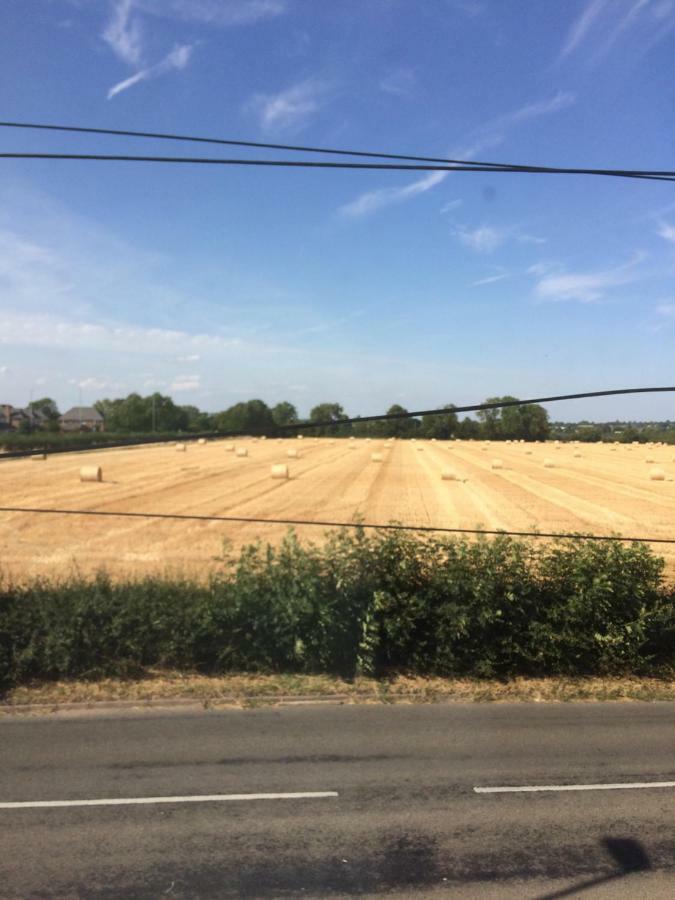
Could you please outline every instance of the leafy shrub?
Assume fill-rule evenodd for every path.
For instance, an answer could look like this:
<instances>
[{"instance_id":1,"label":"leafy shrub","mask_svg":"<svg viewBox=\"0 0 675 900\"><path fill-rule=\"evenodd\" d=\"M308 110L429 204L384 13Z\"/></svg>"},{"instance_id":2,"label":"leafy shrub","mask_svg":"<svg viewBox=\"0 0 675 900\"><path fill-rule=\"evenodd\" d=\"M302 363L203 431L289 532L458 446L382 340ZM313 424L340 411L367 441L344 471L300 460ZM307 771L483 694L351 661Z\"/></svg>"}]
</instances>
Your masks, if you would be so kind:
<instances>
[{"instance_id":1,"label":"leafy shrub","mask_svg":"<svg viewBox=\"0 0 675 900\"><path fill-rule=\"evenodd\" d=\"M0 587L0 687L38 679L132 675L154 665L207 672L246 671L335 672L347 677L363 671L379 675L395 670L424 674L506 677L517 675L665 673L675 671L675 589L664 582L663 563L646 545L596 542L583 539L551 543L518 541L502 535L493 540L417 538L400 531L367 532L358 528L333 531L322 546L300 543L292 531L277 548L257 543L226 557L207 583L152 577L118 582L103 574L92 580L41 581Z\"/></svg>"}]
</instances>

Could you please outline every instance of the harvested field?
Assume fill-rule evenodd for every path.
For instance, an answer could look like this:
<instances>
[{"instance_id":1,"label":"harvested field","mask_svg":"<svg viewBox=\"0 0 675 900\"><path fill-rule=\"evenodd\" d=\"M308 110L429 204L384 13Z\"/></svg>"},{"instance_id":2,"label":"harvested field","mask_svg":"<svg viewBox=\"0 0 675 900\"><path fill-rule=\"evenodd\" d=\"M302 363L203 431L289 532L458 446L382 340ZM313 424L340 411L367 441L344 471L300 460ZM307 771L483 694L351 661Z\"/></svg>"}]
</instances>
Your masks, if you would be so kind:
<instances>
[{"instance_id":1,"label":"harvested field","mask_svg":"<svg viewBox=\"0 0 675 900\"><path fill-rule=\"evenodd\" d=\"M615 533L633 536L675 538L675 464L672 447L650 448L650 458L665 474L665 481L650 480L651 465L625 445L584 445L582 458L574 445L492 444L503 466L495 469L480 442L410 442L305 440L297 459L289 458L287 451L298 446L296 440L257 442L250 439L236 442L249 451L245 458L226 451L228 442L188 443L185 454L168 445L53 455L36 467L30 458L0 462L0 494L3 506L304 519L350 523L359 514L368 522L468 528ZM287 527L240 523L169 521L0 513L1 570L13 578L64 574L75 569L88 574L102 567L121 574L141 574L178 569L196 574L209 571L221 554L224 537L236 546L256 540L279 540ZM85 465L101 466L102 482L80 482L79 471ZM675 547L654 545L657 553L666 556L670 576L675 578ZM289 479L272 479L271 465L289 464ZM320 541L322 529L299 527L300 537ZM373 453L382 454L382 461L374 466L370 460ZM441 478L447 469L456 474L456 481ZM555 468L543 466L555 453Z\"/></svg>"}]
</instances>

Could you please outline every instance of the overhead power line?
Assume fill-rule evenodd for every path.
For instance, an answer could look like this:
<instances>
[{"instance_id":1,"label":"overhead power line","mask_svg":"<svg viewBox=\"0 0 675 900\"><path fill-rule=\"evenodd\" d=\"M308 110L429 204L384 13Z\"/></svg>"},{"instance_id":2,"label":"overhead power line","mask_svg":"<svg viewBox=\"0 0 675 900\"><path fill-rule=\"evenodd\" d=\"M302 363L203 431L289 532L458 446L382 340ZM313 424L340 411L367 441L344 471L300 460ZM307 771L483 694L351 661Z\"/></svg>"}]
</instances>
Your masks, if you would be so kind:
<instances>
[{"instance_id":1,"label":"overhead power line","mask_svg":"<svg viewBox=\"0 0 675 900\"><path fill-rule=\"evenodd\" d=\"M675 392L675 386L652 387L617 389L540 397L522 400L518 399L489 402L477 404L420 410L351 417L335 420L327 420L274 426L275 432L295 432L308 429L325 428L377 421L390 421L439 415L443 415L518 407L535 404L601 397L649 393ZM150 443L164 443L175 440L175 433L165 438L155 437L151 439L132 441L123 439L118 442L84 446L44 447L46 451L52 453L81 452L109 449L122 446L144 445ZM201 437L223 438L240 436L242 431L213 431L211 432L190 433L180 436L184 441ZM35 448L28 450L10 451L0 457L0 462L31 455L35 452Z\"/></svg>"},{"instance_id":2,"label":"overhead power line","mask_svg":"<svg viewBox=\"0 0 675 900\"><path fill-rule=\"evenodd\" d=\"M293 430L333 426L367 422L397 420L438 415L446 415L459 413L472 412L570 400L622 395L650 393L675 392L675 386L649 387L606 390L540 397L524 400L516 399L461 406L451 406L447 408L438 408L408 412L390 413L367 416L351 417L343 419L319 422L304 422L296 425L278 426L280 430Z\"/></svg>"},{"instance_id":3,"label":"overhead power line","mask_svg":"<svg viewBox=\"0 0 675 900\"><path fill-rule=\"evenodd\" d=\"M294 145L168 133L127 130L40 123L14 122L0 122L0 127L19 129L28 129L55 132L101 135L200 143L260 149L269 149L287 152L304 152L340 156L347 156L439 164L455 168L459 166L482 167L499 170L553 173L619 175L629 177L656 178L668 181L675 173L630 169L615 170L611 169L564 169L542 166L469 160L423 155L329 148L303 145Z\"/></svg>"},{"instance_id":4,"label":"overhead power line","mask_svg":"<svg viewBox=\"0 0 675 900\"><path fill-rule=\"evenodd\" d=\"M397 523L388 523L340 522L321 520L314 520L207 515L176 513L157 513L121 511L86 510L0 506L0 512L13 513L133 518L164 520L236 523L245 524L304 526L332 528L358 528L389 531L409 531L425 533L438 533L491 536L505 536L570 540L583 540L601 542L620 542L650 544L675 544L675 538L627 537L619 535L604 535L503 530L456 528L440 526L408 525Z\"/></svg>"},{"instance_id":5,"label":"overhead power line","mask_svg":"<svg viewBox=\"0 0 675 900\"><path fill-rule=\"evenodd\" d=\"M352 163L331 161L197 157L115 154L91 154L31 152L1 152L0 159L105 162L132 162L166 164L179 164L280 168L349 170L425 171L452 172L488 172L502 174L547 174L601 176L660 181L675 181L675 171L643 171L570 168L539 168L524 166L499 167L475 165L446 165L408 163Z\"/></svg>"}]
</instances>

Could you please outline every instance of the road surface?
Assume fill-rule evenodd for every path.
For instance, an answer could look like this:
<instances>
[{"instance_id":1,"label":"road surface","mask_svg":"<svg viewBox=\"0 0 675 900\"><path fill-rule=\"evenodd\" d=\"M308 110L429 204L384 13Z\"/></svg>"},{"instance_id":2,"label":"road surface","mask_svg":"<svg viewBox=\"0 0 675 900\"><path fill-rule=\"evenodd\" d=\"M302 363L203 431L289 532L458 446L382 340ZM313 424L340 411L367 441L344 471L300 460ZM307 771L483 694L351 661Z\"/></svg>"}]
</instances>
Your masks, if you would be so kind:
<instances>
[{"instance_id":1,"label":"road surface","mask_svg":"<svg viewBox=\"0 0 675 900\"><path fill-rule=\"evenodd\" d=\"M241 711L137 711L70 717L6 717L0 721L0 893L1 897L173 898L341 896L565 897L675 897L675 703L633 704L529 704L394 706L297 706ZM475 789L536 786L551 790L489 793ZM79 801L122 800L115 805L73 805ZM71 805L11 806L57 802Z\"/></svg>"}]
</instances>

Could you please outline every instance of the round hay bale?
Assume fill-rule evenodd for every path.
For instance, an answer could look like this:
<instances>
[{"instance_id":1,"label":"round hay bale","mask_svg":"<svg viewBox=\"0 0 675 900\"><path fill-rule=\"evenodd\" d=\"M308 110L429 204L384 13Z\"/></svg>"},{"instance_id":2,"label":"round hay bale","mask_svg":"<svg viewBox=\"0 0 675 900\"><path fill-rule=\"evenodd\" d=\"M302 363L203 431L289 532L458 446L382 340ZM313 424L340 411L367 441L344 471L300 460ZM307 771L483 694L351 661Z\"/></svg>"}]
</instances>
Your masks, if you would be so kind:
<instances>
[{"instance_id":1,"label":"round hay bale","mask_svg":"<svg viewBox=\"0 0 675 900\"><path fill-rule=\"evenodd\" d=\"M240 458L247 457L248 455L248 449L245 447L237 447L235 451L235 455Z\"/></svg>"},{"instance_id":2,"label":"round hay bale","mask_svg":"<svg viewBox=\"0 0 675 900\"><path fill-rule=\"evenodd\" d=\"M304 439L304 435L299 435L298 434L297 439L300 440Z\"/></svg>"},{"instance_id":3,"label":"round hay bale","mask_svg":"<svg viewBox=\"0 0 675 900\"><path fill-rule=\"evenodd\" d=\"M553 460L548 458L544 460L543 465L544 467L549 468L554 468L555 464Z\"/></svg>"},{"instance_id":4,"label":"round hay bale","mask_svg":"<svg viewBox=\"0 0 675 900\"><path fill-rule=\"evenodd\" d=\"M652 464L656 461L655 460L651 455L645 458L645 463Z\"/></svg>"},{"instance_id":5,"label":"round hay bale","mask_svg":"<svg viewBox=\"0 0 675 900\"><path fill-rule=\"evenodd\" d=\"M183 443L176 443L175 448L175 450L181 452L185 452L186 450L186 445Z\"/></svg>"},{"instance_id":6,"label":"round hay bale","mask_svg":"<svg viewBox=\"0 0 675 900\"><path fill-rule=\"evenodd\" d=\"M416 449L419 453L420 452L424 451L424 447L420 445L421 446L417 446Z\"/></svg>"},{"instance_id":7,"label":"round hay bale","mask_svg":"<svg viewBox=\"0 0 675 900\"><path fill-rule=\"evenodd\" d=\"M576 451L573 455L574 458L582 458L582 454L580 451Z\"/></svg>"},{"instance_id":8,"label":"round hay bale","mask_svg":"<svg viewBox=\"0 0 675 900\"><path fill-rule=\"evenodd\" d=\"M299 458L299 454L297 449L293 448L291 448L286 453L287 457L292 458Z\"/></svg>"},{"instance_id":9,"label":"round hay bale","mask_svg":"<svg viewBox=\"0 0 675 900\"><path fill-rule=\"evenodd\" d=\"M378 452L373 452L375 453L371 453L371 457L370 458L372 462L382 462L383 460L383 454Z\"/></svg>"},{"instance_id":10,"label":"round hay bale","mask_svg":"<svg viewBox=\"0 0 675 900\"><path fill-rule=\"evenodd\" d=\"M231 443L227 443L224 448L226 452L234 452L235 448L235 445Z\"/></svg>"},{"instance_id":11,"label":"round hay bale","mask_svg":"<svg viewBox=\"0 0 675 900\"><path fill-rule=\"evenodd\" d=\"M275 464L271 466L270 474L273 479L289 479L289 470L287 465L283 464Z\"/></svg>"},{"instance_id":12,"label":"round hay bale","mask_svg":"<svg viewBox=\"0 0 675 900\"><path fill-rule=\"evenodd\" d=\"M452 470L448 469L444 469L441 474L441 479L443 480L456 481L460 480L458 475Z\"/></svg>"},{"instance_id":13,"label":"round hay bale","mask_svg":"<svg viewBox=\"0 0 675 900\"><path fill-rule=\"evenodd\" d=\"M261 435L261 440L267 440L267 436L263 435L262 437Z\"/></svg>"},{"instance_id":14,"label":"round hay bale","mask_svg":"<svg viewBox=\"0 0 675 900\"><path fill-rule=\"evenodd\" d=\"M350 441L354 441L355 439L355 437L354 436L350 436L349 439Z\"/></svg>"},{"instance_id":15,"label":"round hay bale","mask_svg":"<svg viewBox=\"0 0 675 900\"><path fill-rule=\"evenodd\" d=\"M503 467L503 461L500 459L493 459L491 462L491 469L502 469Z\"/></svg>"},{"instance_id":16,"label":"round hay bale","mask_svg":"<svg viewBox=\"0 0 675 900\"><path fill-rule=\"evenodd\" d=\"M79 474L81 482L102 482L102 467L90 465L81 467Z\"/></svg>"},{"instance_id":17,"label":"round hay bale","mask_svg":"<svg viewBox=\"0 0 675 900\"><path fill-rule=\"evenodd\" d=\"M349 450L356 450L357 448L358 447L354 444L351 444L347 446L349 446Z\"/></svg>"},{"instance_id":18,"label":"round hay bale","mask_svg":"<svg viewBox=\"0 0 675 900\"><path fill-rule=\"evenodd\" d=\"M528 455L532 455L532 452L534 451L527 449L529 450L525 450L525 454Z\"/></svg>"},{"instance_id":19,"label":"round hay bale","mask_svg":"<svg viewBox=\"0 0 675 900\"><path fill-rule=\"evenodd\" d=\"M200 445L205 445L207 442L205 438L199 438L197 443Z\"/></svg>"},{"instance_id":20,"label":"round hay bale","mask_svg":"<svg viewBox=\"0 0 675 900\"><path fill-rule=\"evenodd\" d=\"M38 453L40 454L35 454L31 455L30 459L36 461L41 461L46 460L47 456L43 453Z\"/></svg>"},{"instance_id":21,"label":"round hay bale","mask_svg":"<svg viewBox=\"0 0 675 900\"><path fill-rule=\"evenodd\" d=\"M666 474L664 470L660 468L654 468L650 471L649 476L650 480L655 481L666 481Z\"/></svg>"}]
</instances>

